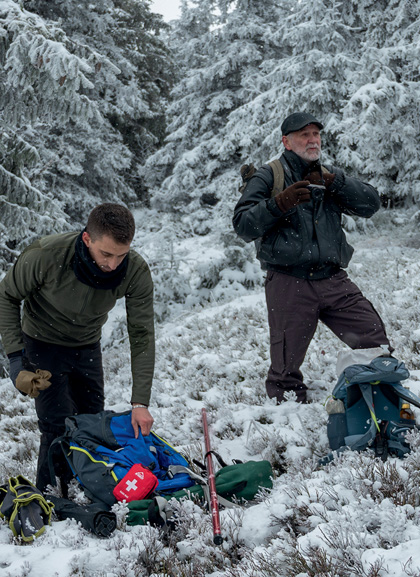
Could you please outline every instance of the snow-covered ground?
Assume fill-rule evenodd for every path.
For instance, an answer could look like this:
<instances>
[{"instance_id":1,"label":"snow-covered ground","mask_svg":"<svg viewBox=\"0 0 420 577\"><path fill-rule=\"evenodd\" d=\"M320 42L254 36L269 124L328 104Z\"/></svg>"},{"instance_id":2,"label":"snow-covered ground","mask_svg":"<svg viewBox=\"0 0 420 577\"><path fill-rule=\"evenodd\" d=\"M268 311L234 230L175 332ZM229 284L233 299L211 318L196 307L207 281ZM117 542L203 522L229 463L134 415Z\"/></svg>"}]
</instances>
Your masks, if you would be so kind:
<instances>
[{"instance_id":1,"label":"snow-covered ground","mask_svg":"<svg viewBox=\"0 0 420 577\"><path fill-rule=\"evenodd\" d=\"M85 532L75 521L55 521L32 546L16 543L6 523L0 520L0 577L120 577L157 576L268 577L338 576L359 577L420 575L420 438L413 437L411 455L405 460L389 459L385 464L368 454L346 454L320 471L316 461L328 452L324 403L336 382L336 355L346 347L323 326L319 327L302 368L310 389L310 404L301 406L291 398L279 407L266 397L264 382L269 363L268 333L263 288L259 284L253 291L223 290L223 297L210 290L207 303L176 309L157 326L157 363L151 408L155 421L154 430L190 455L202 459L203 447L200 408L207 407L213 447L228 463L233 459L269 459L275 474L273 492L263 494L253 506L221 511L223 546L213 546L210 516L190 502L178 505L181 522L178 532L165 543L154 528L125 525L123 506L117 507L119 526L109 539L102 540ZM382 211L365 225L348 222L350 241L356 250L348 273L380 312L395 350L395 356L405 362L412 375L404 384L420 395L420 326L419 319L420 273L418 215L413 211L392 212ZM19 473L34 481L38 440L34 402L17 394L7 378L0 380L0 482ZM122 302L112 313L103 335L106 378L106 408L118 411L129 409L130 390L129 351L123 326L124 308ZM216 244L203 237L172 243L171 260L178 263L184 277L194 275L219 257ZM155 231L136 236L139 251L153 260L159 245L159 234Z\"/></svg>"}]
</instances>

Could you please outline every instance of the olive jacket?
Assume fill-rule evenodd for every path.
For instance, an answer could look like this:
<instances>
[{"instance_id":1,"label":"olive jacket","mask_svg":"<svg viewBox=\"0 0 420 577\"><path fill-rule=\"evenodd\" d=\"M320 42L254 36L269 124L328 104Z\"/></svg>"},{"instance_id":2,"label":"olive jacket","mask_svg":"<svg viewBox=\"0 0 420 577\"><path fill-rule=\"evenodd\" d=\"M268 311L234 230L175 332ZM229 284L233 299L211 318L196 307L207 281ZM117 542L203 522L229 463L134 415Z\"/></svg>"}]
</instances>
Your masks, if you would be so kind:
<instances>
[{"instance_id":1,"label":"olive jacket","mask_svg":"<svg viewBox=\"0 0 420 577\"><path fill-rule=\"evenodd\" d=\"M273 170L267 165L263 165L249 181L234 211L233 225L238 235L247 242L255 241L258 257L264 270L273 270L301 278L314 279L328 278L342 268L346 268L354 251L347 241L342 226L342 214L355 215L367 218L373 215L380 207L380 199L378 193L372 186L357 179L348 176L336 166L325 166L331 173L335 173L335 178L328 191L317 190L312 192L311 200L284 213L280 210L271 194L274 182ZM304 180L303 176L308 168L308 164L294 152L286 151L281 157L285 178L284 189L297 181Z\"/></svg>"},{"instance_id":2,"label":"olive jacket","mask_svg":"<svg viewBox=\"0 0 420 577\"><path fill-rule=\"evenodd\" d=\"M37 340L69 347L78 347L98 342L109 312L120 298L125 297L127 324L131 353L131 364L133 381L132 402L149 404L154 368L155 347L153 301L153 284L148 266L142 257L133 250L129 251L127 272L119 286L111 289L96 289L78 280L73 269L76 239L80 233L73 232L43 237L25 249L0 283L0 332L6 355L24 348L22 332Z\"/></svg>"}]
</instances>

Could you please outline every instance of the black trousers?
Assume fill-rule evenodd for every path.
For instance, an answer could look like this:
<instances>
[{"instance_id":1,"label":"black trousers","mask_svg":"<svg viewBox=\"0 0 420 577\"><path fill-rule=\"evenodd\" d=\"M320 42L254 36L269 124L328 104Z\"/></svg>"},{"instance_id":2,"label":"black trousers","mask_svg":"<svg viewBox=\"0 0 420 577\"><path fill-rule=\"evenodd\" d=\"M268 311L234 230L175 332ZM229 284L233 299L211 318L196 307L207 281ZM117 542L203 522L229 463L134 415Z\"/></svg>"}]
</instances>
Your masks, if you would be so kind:
<instances>
[{"instance_id":1,"label":"black trousers","mask_svg":"<svg viewBox=\"0 0 420 577\"><path fill-rule=\"evenodd\" d=\"M311 281L272 271L268 272L266 279L266 296L270 334L271 364L266 382L267 395L281 402L285 391L294 390L299 402L305 402L307 387L304 383L300 367L304 360L305 354L317 328L318 321L322 321L338 337L352 349L372 348L389 344L383 323L373 306L363 295L359 289L348 277L343 269L330 278Z\"/></svg>"},{"instance_id":2,"label":"black trousers","mask_svg":"<svg viewBox=\"0 0 420 577\"><path fill-rule=\"evenodd\" d=\"M48 451L51 444L54 439L64 433L65 427L65 419L69 416L85 413L96 413L102 411L104 407L104 384L101 349L99 342L92 345L75 348L46 343L24 335L26 357L34 370L39 369L49 370L52 374L51 386L40 393L35 400L35 405L38 418L38 425L41 435L40 447L38 461L36 487L42 491L51 482L48 464Z\"/></svg>"}]
</instances>

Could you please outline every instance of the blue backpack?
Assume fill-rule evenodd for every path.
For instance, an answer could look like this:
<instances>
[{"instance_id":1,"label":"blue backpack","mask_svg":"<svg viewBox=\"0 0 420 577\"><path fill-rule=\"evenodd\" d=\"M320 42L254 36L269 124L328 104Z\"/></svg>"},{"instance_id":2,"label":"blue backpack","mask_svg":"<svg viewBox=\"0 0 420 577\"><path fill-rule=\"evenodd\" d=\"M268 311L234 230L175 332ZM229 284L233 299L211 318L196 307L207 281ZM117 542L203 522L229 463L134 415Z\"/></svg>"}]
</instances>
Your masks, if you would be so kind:
<instances>
[{"instance_id":1,"label":"blue backpack","mask_svg":"<svg viewBox=\"0 0 420 577\"><path fill-rule=\"evenodd\" d=\"M327 402L326 407L329 414L327 426L327 432L330 448L334 451L354 450L359 451L371 448L383 461L389 456L404 457L410 450L406 437L407 432L417 427L415 420L401 418L402 403L410 403L420 408L420 399L400 383L409 377L409 372L403 363L390 356L376 358L366 365L360 364L350 365L342 372L332 393L332 398ZM321 460L321 465L331 461L334 456L331 454Z\"/></svg>"},{"instance_id":2,"label":"blue backpack","mask_svg":"<svg viewBox=\"0 0 420 577\"><path fill-rule=\"evenodd\" d=\"M111 505L117 502L112 492L120 480L124 478L133 465L140 463L151 471L159 480L153 494L166 495L178 490L192 486L196 482L190 477L188 461L167 442L152 432L147 436L140 435L136 440L131 422L131 411L116 413L112 411L105 411L95 414L84 414L67 418L65 434L53 442L49 454L51 481L55 485L55 472L61 469L62 456L57 455L57 447L61 448L59 454L63 455L73 475L80 484L89 499Z\"/></svg>"}]
</instances>

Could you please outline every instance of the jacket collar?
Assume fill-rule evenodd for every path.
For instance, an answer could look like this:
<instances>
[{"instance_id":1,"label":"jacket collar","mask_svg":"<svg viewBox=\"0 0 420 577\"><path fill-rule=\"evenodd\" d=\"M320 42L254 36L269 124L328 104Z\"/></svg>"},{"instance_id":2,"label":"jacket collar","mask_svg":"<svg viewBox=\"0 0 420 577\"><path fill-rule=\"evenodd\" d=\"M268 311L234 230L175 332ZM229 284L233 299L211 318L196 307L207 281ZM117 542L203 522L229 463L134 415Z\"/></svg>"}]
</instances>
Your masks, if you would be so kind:
<instances>
[{"instance_id":1,"label":"jacket collar","mask_svg":"<svg viewBox=\"0 0 420 577\"><path fill-rule=\"evenodd\" d=\"M82 236L83 232L81 232L76 239L75 250L75 254L73 260L73 270L76 277L79 281L93 288L100 289L112 289L118 287L126 276L128 265L129 255L127 255L119 266L113 272L104 272L98 267L91 257L88 249L83 241Z\"/></svg>"},{"instance_id":2,"label":"jacket collar","mask_svg":"<svg viewBox=\"0 0 420 577\"><path fill-rule=\"evenodd\" d=\"M300 175L301 178L303 174L308 173L309 163L304 160L293 151L285 150L283 154L286 160L290 167L293 174Z\"/></svg>"}]
</instances>

